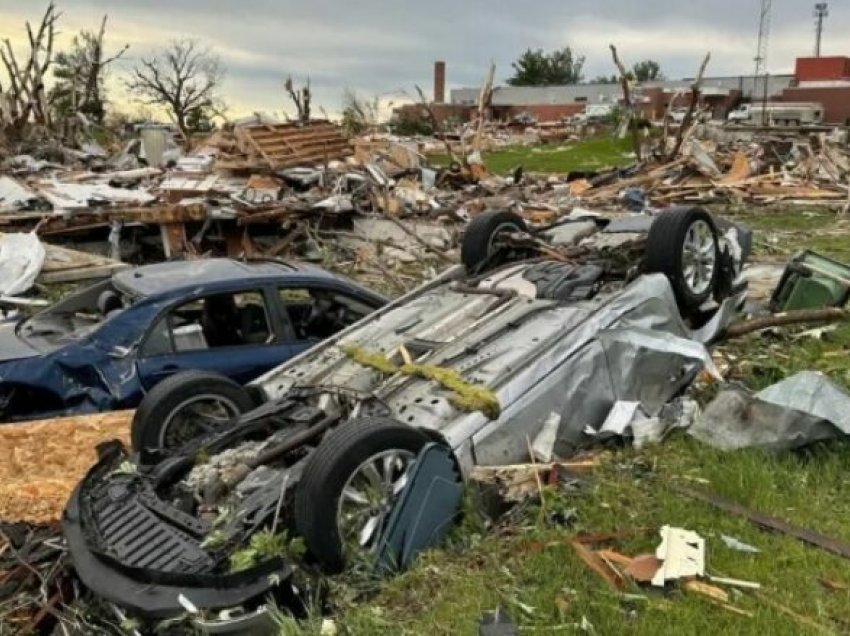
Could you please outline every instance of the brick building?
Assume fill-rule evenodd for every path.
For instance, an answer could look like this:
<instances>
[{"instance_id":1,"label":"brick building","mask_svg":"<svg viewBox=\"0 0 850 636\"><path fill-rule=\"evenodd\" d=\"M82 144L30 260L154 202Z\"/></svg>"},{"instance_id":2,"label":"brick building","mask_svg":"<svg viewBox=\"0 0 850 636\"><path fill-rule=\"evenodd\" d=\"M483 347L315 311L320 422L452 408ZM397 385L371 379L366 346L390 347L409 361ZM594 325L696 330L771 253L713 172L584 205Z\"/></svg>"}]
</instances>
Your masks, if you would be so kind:
<instances>
[{"instance_id":1,"label":"brick building","mask_svg":"<svg viewBox=\"0 0 850 636\"><path fill-rule=\"evenodd\" d=\"M821 103L824 107L824 123L850 124L850 57L822 57L818 58L798 58L794 74L773 75L756 77L752 75L709 77L703 80L699 105L709 110L715 119L725 119L729 112L743 102L777 101ZM508 122L520 115L529 114L539 122L556 121L585 111L588 105L610 104L619 105L623 99L620 84L587 84L530 87L499 86L494 88L489 116L496 121ZM434 100L430 107L440 121L466 122L474 116L481 88L457 88L446 91L446 62L436 62L434 68ZM634 98L646 119L661 119L672 101L674 107L687 107L690 102L692 77L684 79L646 82L635 87ZM422 106L412 103L394 110L396 119L418 119L423 117Z\"/></svg>"},{"instance_id":2,"label":"brick building","mask_svg":"<svg viewBox=\"0 0 850 636\"><path fill-rule=\"evenodd\" d=\"M782 100L789 102L813 102L822 104L824 108L824 123L850 125L850 57L797 58L794 84L782 92Z\"/></svg>"}]
</instances>

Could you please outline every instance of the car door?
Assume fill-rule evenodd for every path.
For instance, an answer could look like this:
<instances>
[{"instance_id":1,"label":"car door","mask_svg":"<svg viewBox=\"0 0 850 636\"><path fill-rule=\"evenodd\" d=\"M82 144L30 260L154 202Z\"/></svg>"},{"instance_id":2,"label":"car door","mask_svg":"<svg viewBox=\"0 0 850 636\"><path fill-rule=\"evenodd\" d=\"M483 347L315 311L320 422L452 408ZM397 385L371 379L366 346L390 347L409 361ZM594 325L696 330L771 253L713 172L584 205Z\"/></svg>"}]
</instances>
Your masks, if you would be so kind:
<instances>
[{"instance_id":1,"label":"car door","mask_svg":"<svg viewBox=\"0 0 850 636\"><path fill-rule=\"evenodd\" d=\"M281 321L273 294L277 293L276 288L258 288L207 294L173 306L159 317L140 347L137 365L141 382L145 388L149 389L168 376L187 370L201 370L219 373L241 384L246 383L278 365L297 353L300 349L294 345L289 328Z\"/></svg>"}]
</instances>

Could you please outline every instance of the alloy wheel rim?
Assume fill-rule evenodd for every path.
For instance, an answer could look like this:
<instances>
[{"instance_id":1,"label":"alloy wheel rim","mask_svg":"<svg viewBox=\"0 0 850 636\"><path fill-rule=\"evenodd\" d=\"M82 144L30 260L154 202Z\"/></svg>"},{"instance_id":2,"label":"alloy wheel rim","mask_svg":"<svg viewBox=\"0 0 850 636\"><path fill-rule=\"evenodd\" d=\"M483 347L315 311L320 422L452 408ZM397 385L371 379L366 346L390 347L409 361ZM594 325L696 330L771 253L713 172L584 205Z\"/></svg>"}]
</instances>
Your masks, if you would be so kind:
<instances>
[{"instance_id":1,"label":"alloy wheel rim","mask_svg":"<svg viewBox=\"0 0 850 636\"><path fill-rule=\"evenodd\" d=\"M698 295L703 294L710 289L713 282L717 259L716 252L716 240L713 230L705 220L696 220L687 229L682 249L682 272L685 283L693 294Z\"/></svg>"}]
</instances>

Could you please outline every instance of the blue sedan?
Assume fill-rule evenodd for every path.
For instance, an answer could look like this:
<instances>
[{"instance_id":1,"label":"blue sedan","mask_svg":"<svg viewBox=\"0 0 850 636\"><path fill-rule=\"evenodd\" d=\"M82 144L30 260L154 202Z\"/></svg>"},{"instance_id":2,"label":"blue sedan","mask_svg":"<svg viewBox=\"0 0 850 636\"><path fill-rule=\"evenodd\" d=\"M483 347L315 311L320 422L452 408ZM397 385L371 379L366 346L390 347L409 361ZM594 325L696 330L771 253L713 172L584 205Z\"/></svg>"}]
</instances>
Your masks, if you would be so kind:
<instances>
[{"instance_id":1,"label":"blue sedan","mask_svg":"<svg viewBox=\"0 0 850 636\"><path fill-rule=\"evenodd\" d=\"M238 262L227 258L157 264L125 270L66 299L20 323L0 327L0 421L6 422L137 407L145 393L170 376L187 369L215 373L240 386L374 311L387 302L385 298L346 279L313 266L272 261Z\"/></svg>"}]
</instances>

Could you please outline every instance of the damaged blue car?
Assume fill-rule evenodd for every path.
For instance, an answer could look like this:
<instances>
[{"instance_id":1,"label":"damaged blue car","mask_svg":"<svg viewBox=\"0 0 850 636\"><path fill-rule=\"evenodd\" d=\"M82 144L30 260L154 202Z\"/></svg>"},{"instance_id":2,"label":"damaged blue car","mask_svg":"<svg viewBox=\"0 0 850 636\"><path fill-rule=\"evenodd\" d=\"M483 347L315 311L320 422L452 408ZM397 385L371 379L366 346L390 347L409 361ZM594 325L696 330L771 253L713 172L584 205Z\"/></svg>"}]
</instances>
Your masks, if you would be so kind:
<instances>
[{"instance_id":1,"label":"damaged blue car","mask_svg":"<svg viewBox=\"0 0 850 636\"><path fill-rule=\"evenodd\" d=\"M230 418L247 406L243 392L232 390L348 326L385 304L387 299L344 278L310 265L265 261L241 262L225 258L158 264L120 271L110 278L77 293L19 323L0 327L0 423L136 407L149 389L177 373L191 370L221 374L211 400L193 398L181 407L180 413L202 412L206 417ZM168 423L164 423L162 434L168 436Z\"/></svg>"}]
</instances>

